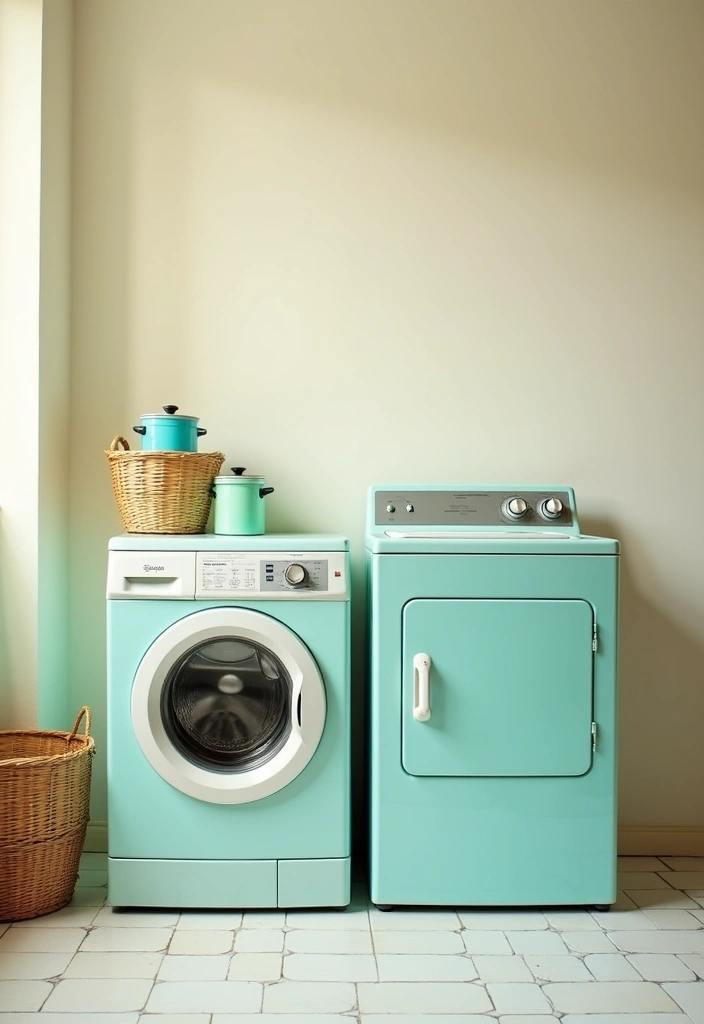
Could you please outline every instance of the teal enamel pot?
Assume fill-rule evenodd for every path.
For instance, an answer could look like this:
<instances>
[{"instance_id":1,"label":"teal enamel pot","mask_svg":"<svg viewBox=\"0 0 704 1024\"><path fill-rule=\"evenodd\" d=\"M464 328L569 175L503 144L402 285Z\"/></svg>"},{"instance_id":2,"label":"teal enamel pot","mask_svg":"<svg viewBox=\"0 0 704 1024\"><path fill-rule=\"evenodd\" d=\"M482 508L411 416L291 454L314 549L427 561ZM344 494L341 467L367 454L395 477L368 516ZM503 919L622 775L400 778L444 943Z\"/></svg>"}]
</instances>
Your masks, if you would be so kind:
<instances>
[{"instance_id":1,"label":"teal enamel pot","mask_svg":"<svg viewBox=\"0 0 704 1024\"><path fill-rule=\"evenodd\" d=\"M265 533L265 496L273 492L274 488L264 486L264 478L259 476L244 476L244 468L237 467L232 469L233 476L215 476L213 493L214 499L214 533L222 535L260 535Z\"/></svg>"},{"instance_id":2,"label":"teal enamel pot","mask_svg":"<svg viewBox=\"0 0 704 1024\"><path fill-rule=\"evenodd\" d=\"M198 417L176 415L178 407L174 405L163 406L164 413L148 414L140 417L140 425L132 427L134 431L142 436L141 448L145 451L169 451L198 452L198 438L206 434L207 430L198 426Z\"/></svg>"}]
</instances>

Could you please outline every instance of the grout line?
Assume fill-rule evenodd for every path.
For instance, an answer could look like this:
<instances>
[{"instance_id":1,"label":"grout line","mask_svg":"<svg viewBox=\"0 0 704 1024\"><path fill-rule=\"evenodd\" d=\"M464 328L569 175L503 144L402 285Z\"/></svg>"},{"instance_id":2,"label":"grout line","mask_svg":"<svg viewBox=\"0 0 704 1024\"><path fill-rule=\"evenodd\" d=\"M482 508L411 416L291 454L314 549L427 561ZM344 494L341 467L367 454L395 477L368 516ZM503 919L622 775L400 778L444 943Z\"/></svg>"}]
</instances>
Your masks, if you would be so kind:
<instances>
[{"instance_id":1,"label":"grout line","mask_svg":"<svg viewBox=\"0 0 704 1024\"><path fill-rule=\"evenodd\" d=\"M144 1004L141 1010L137 1011L139 1015L138 1020L139 1020L142 1014L146 1012L146 1007L157 984L156 977L154 977L144 1002Z\"/></svg>"}]
</instances>

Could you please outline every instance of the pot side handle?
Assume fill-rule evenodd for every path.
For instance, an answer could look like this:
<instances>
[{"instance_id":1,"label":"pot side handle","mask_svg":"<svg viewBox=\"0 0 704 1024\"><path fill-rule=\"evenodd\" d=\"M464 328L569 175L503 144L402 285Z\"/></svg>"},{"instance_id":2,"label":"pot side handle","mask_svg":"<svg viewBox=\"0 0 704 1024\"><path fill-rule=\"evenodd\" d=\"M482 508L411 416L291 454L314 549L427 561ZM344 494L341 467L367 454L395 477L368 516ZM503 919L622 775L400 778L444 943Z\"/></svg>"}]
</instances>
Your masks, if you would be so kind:
<instances>
[{"instance_id":1,"label":"pot side handle","mask_svg":"<svg viewBox=\"0 0 704 1024\"><path fill-rule=\"evenodd\" d=\"M274 487L264 487L259 489L259 498L263 498L267 495L274 492Z\"/></svg>"},{"instance_id":2,"label":"pot side handle","mask_svg":"<svg viewBox=\"0 0 704 1024\"><path fill-rule=\"evenodd\" d=\"M133 431L142 436L146 434L146 426L142 425L138 426L133 426Z\"/></svg>"},{"instance_id":3,"label":"pot side handle","mask_svg":"<svg viewBox=\"0 0 704 1024\"><path fill-rule=\"evenodd\" d=\"M207 428L203 428L199 427L197 429L197 436L199 437L203 436L207 434Z\"/></svg>"}]
</instances>

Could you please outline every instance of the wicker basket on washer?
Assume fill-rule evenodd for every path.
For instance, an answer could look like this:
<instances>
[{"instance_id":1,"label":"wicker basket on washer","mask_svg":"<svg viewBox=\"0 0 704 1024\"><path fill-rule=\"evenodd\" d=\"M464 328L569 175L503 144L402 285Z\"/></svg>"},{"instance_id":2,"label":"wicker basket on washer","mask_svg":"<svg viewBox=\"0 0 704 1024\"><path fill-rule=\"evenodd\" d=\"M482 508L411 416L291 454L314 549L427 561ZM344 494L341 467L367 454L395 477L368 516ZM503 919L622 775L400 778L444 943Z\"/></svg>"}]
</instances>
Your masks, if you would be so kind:
<instances>
[{"instance_id":1,"label":"wicker basket on washer","mask_svg":"<svg viewBox=\"0 0 704 1024\"><path fill-rule=\"evenodd\" d=\"M88 707L82 707L71 732L47 731L0 731L0 921L24 920L53 912L66 905L73 895L88 821L92 762L95 751L94 741L90 736L91 713ZM85 715L85 732L79 736L78 728Z\"/></svg>"},{"instance_id":2,"label":"wicker basket on washer","mask_svg":"<svg viewBox=\"0 0 704 1024\"><path fill-rule=\"evenodd\" d=\"M172 451L130 451L128 442L118 435L105 453L110 467L113 490L124 528L129 533L180 534L204 533L206 527L212 499L212 484L224 460L224 454Z\"/></svg>"}]
</instances>

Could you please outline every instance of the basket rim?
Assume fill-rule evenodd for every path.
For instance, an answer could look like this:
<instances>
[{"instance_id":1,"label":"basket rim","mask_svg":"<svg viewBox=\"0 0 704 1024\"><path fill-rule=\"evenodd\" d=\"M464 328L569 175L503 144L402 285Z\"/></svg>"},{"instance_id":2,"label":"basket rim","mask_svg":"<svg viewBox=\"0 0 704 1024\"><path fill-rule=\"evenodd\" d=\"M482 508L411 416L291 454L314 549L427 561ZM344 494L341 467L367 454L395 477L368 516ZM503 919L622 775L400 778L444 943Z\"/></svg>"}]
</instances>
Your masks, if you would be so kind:
<instances>
[{"instance_id":1,"label":"basket rim","mask_svg":"<svg viewBox=\"0 0 704 1024\"><path fill-rule=\"evenodd\" d=\"M108 459L131 460L146 460L163 459L175 461L177 460L204 461L208 459L220 458L225 462L225 455L221 452L187 452L164 450L151 451L133 450L124 451L107 449L103 451Z\"/></svg>"},{"instance_id":2,"label":"basket rim","mask_svg":"<svg viewBox=\"0 0 704 1024\"><path fill-rule=\"evenodd\" d=\"M22 768L38 764L48 764L49 762L64 761L85 755L87 753L95 754L95 740L89 736L86 743L81 737L74 737L71 742L81 742L81 747L51 754L41 754L24 756L16 755L9 757L0 757L0 770L10 767ZM0 732L0 739L6 736L40 737L44 739L54 737L66 741L70 735L66 733L52 733L33 731L16 730L14 731Z\"/></svg>"}]
</instances>

